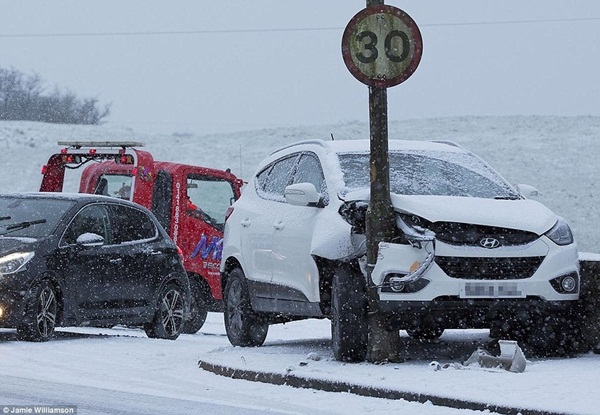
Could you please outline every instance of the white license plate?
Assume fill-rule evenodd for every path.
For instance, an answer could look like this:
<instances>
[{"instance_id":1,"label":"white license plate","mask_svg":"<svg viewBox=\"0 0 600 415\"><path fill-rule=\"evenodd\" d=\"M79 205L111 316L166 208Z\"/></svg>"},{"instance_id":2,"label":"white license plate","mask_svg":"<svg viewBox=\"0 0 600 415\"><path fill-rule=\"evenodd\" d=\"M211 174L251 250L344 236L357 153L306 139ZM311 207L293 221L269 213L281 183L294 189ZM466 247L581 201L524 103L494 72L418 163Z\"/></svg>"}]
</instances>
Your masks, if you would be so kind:
<instances>
[{"instance_id":1,"label":"white license plate","mask_svg":"<svg viewBox=\"0 0 600 415\"><path fill-rule=\"evenodd\" d=\"M525 298L525 293L523 287L518 282L467 282L461 285L460 298Z\"/></svg>"}]
</instances>

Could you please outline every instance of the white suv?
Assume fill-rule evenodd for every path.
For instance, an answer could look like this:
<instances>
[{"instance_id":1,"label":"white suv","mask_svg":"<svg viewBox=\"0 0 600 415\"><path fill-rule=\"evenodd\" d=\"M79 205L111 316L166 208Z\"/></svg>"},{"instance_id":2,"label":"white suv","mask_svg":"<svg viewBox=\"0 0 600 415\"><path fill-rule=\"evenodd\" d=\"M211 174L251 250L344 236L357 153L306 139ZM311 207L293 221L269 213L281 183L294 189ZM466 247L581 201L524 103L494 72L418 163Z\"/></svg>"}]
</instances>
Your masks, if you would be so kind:
<instances>
[{"instance_id":1,"label":"white suv","mask_svg":"<svg viewBox=\"0 0 600 415\"><path fill-rule=\"evenodd\" d=\"M379 245L379 256L371 275L378 294L377 312L385 314L391 330L406 329L412 337L428 339L439 337L445 328L490 328L492 336L516 338L547 352L566 352L573 334L568 323L570 306L578 300L580 283L578 255L571 231L566 222L540 203L525 198L521 192L535 190L529 186L513 187L476 155L452 143L404 141L389 141L389 155L391 198L396 217L395 237L390 241ZM232 345L253 346L264 343L269 324L304 318L331 318L334 355L338 360L359 361L365 358L367 347L366 252L365 215L369 200L369 144L368 140L324 141L313 140L294 144L277 150L260 163L257 172L233 207L226 222L221 270L227 335Z\"/></svg>"}]
</instances>

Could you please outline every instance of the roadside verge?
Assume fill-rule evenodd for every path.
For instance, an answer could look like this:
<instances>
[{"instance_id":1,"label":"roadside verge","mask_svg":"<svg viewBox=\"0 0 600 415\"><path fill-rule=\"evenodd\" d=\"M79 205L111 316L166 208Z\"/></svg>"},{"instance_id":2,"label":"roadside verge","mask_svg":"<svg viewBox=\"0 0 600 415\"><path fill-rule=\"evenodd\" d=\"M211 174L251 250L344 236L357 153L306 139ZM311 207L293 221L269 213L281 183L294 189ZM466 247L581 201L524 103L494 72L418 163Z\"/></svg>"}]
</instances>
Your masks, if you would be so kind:
<instances>
[{"instance_id":1,"label":"roadside verge","mask_svg":"<svg viewBox=\"0 0 600 415\"><path fill-rule=\"evenodd\" d=\"M349 393L361 396L397 400L404 400L412 402L425 403L429 402L433 405L459 409L468 409L508 415L567 415L567 412L551 412L544 410L521 408L486 403L469 400L445 397L429 394L411 392L356 384L344 381L322 379L296 375L292 373L271 373L254 370L234 368L209 362L201 359L198 364L201 369L229 378L300 388L313 389L328 392Z\"/></svg>"}]
</instances>

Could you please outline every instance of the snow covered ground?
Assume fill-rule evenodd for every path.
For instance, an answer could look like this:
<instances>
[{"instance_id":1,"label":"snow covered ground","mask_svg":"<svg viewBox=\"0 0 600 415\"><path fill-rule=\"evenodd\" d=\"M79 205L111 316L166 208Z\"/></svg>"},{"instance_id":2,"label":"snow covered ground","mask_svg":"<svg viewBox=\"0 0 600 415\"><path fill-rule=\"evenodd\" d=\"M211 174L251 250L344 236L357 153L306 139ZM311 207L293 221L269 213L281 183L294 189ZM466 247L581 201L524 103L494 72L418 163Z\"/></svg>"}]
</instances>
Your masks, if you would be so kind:
<instances>
[{"instance_id":1,"label":"snow covered ground","mask_svg":"<svg viewBox=\"0 0 600 415\"><path fill-rule=\"evenodd\" d=\"M329 322L313 320L272 327L264 348L231 348L225 336L221 315L212 313L206 327L197 335L183 335L175 342L147 339L139 330L122 328L108 330L90 329L68 329L53 342L41 344L16 342L13 330L0 330L0 404L76 404L82 414L218 413L223 414L293 413L310 414L418 413L427 415L475 413L471 410L440 408L432 405L359 397L344 393L319 392L224 378L198 369L198 359L279 373L295 373L460 398L486 401L495 404L577 414L597 414L600 402L595 386L600 368L600 356L588 354L572 359L531 359L525 373L461 370L432 371L428 364L433 360L443 363L460 362L488 338L485 331L450 331L434 344L418 345L403 337L406 356L412 358L405 363L381 365L336 363L331 357ZM600 152L600 117L515 117L456 118L407 121L390 125L390 138L452 140L479 154L511 182L533 184L543 193L539 199L571 223L581 251L600 252L600 238L594 225L599 217L600 196L597 191L597 156ZM54 125L25 122L0 122L0 191L37 191L41 177L40 170L50 153L59 149L57 141L119 140L142 141L157 159L226 168L248 180L259 160L276 147L302 139L329 138L332 133L336 140L368 137L368 125L352 122L332 126L304 127L213 135L186 132L169 135L138 134L126 128Z\"/></svg>"}]
</instances>

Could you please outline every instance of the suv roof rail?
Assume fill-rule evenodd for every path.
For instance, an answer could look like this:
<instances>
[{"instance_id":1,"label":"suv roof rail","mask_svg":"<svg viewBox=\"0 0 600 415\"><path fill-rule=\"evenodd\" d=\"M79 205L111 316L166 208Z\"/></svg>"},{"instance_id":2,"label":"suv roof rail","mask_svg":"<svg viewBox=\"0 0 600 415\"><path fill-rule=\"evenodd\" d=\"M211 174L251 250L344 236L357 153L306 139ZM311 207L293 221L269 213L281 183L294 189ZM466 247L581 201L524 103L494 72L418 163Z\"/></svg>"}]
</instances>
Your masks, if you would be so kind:
<instances>
[{"instance_id":1,"label":"suv roof rail","mask_svg":"<svg viewBox=\"0 0 600 415\"><path fill-rule=\"evenodd\" d=\"M289 144L276 149L276 150L272 151L270 155L272 155L282 150L290 148L295 146L302 145L311 144L318 145L322 147L326 147L327 145L325 141L324 140L316 139L312 139L308 140L305 140Z\"/></svg>"},{"instance_id":2,"label":"suv roof rail","mask_svg":"<svg viewBox=\"0 0 600 415\"><path fill-rule=\"evenodd\" d=\"M444 144L459 148L463 148L461 145L455 142L448 140L430 140L430 142L435 143Z\"/></svg>"},{"instance_id":3,"label":"suv roof rail","mask_svg":"<svg viewBox=\"0 0 600 415\"><path fill-rule=\"evenodd\" d=\"M135 147L142 147L145 145L141 142L127 141L100 141L96 142L92 141L59 141L57 145L72 147L76 149L80 149L82 147L110 147L114 148L116 147L120 148Z\"/></svg>"}]
</instances>

